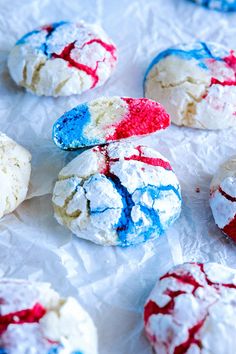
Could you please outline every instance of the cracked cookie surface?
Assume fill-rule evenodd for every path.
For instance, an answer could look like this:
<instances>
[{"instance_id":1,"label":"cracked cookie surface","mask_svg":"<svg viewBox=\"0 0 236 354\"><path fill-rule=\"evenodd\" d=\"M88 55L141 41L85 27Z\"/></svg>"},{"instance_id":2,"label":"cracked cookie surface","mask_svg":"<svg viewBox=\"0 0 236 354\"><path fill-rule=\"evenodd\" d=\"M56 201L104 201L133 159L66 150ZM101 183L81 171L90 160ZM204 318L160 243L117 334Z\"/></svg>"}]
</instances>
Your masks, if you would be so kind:
<instances>
[{"instance_id":1,"label":"cracked cookie surface","mask_svg":"<svg viewBox=\"0 0 236 354\"><path fill-rule=\"evenodd\" d=\"M48 283L31 282L29 281L1 278L0 284L0 353L9 354L27 354L31 353L38 354L97 354L97 336L96 329L90 317L74 298L70 297L66 298L61 298L59 294L52 289Z\"/></svg>"},{"instance_id":2,"label":"cracked cookie surface","mask_svg":"<svg viewBox=\"0 0 236 354\"><path fill-rule=\"evenodd\" d=\"M180 186L176 176L171 167L170 163L163 156L153 149L143 146L137 146L129 142L118 142L103 146L99 146L86 151L81 154L64 167L60 173L53 192L53 201L55 216L59 223L66 226L77 236L102 245L109 245L128 246L159 237L179 216L181 209L181 201Z\"/></svg>"},{"instance_id":3,"label":"cracked cookie surface","mask_svg":"<svg viewBox=\"0 0 236 354\"><path fill-rule=\"evenodd\" d=\"M215 221L218 226L226 235L230 237L236 242L236 156L232 156L229 160L222 164L216 173L212 180L210 187L210 204Z\"/></svg>"},{"instance_id":4,"label":"cracked cookie surface","mask_svg":"<svg viewBox=\"0 0 236 354\"><path fill-rule=\"evenodd\" d=\"M216 263L187 263L176 266L158 280L146 303L144 310L144 321L146 334L156 353L161 354L235 354L235 344L236 326L235 322L236 310L236 304L235 300L236 292L236 270Z\"/></svg>"},{"instance_id":5,"label":"cracked cookie surface","mask_svg":"<svg viewBox=\"0 0 236 354\"><path fill-rule=\"evenodd\" d=\"M24 200L27 194L30 177L31 169L31 155L25 148L18 144L14 141L4 134L0 132L0 200L0 218L4 215L9 213L16 209Z\"/></svg>"},{"instance_id":6,"label":"cracked cookie surface","mask_svg":"<svg viewBox=\"0 0 236 354\"><path fill-rule=\"evenodd\" d=\"M196 128L207 129L223 129L236 126L236 59L235 52L213 43L196 42L191 44L181 44L165 50L157 55L148 67L144 81L145 97L158 101L165 107L171 118L171 121L177 125L182 125Z\"/></svg>"},{"instance_id":7,"label":"cracked cookie surface","mask_svg":"<svg viewBox=\"0 0 236 354\"><path fill-rule=\"evenodd\" d=\"M19 86L23 86L29 91L38 95L55 96L67 96L73 94L79 94L87 90L103 85L110 76L116 63L117 59L116 47L100 26L96 25L87 24L83 22L75 23L63 21L40 27L28 33L18 40L8 56L8 68L13 79Z\"/></svg>"}]
</instances>

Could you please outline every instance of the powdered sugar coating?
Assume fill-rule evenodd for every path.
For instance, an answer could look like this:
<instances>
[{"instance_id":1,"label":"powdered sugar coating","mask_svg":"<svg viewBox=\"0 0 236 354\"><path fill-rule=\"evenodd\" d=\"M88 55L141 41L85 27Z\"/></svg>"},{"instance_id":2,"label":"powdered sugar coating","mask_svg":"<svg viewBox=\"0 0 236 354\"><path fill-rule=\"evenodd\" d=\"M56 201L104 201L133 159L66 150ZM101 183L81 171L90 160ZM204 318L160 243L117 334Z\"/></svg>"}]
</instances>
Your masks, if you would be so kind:
<instances>
[{"instance_id":1,"label":"powdered sugar coating","mask_svg":"<svg viewBox=\"0 0 236 354\"><path fill-rule=\"evenodd\" d=\"M17 208L19 204L23 202L26 197L27 192L30 178L31 168L31 154L24 148L20 145L4 134L0 132L0 218L4 215L11 212Z\"/></svg>"},{"instance_id":2,"label":"powdered sugar coating","mask_svg":"<svg viewBox=\"0 0 236 354\"><path fill-rule=\"evenodd\" d=\"M210 204L214 218L216 223L219 227L224 233L232 238L236 241L236 156L232 156L229 160L222 164L217 172L213 178L210 188Z\"/></svg>"},{"instance_id":3,"label":"powdered sugar coating","mask_svg":"<svg viewBox=\"0 0 236 354\"><path fill-rule=\"evenodd\" d=\"M146 135L168 127L170 123L170 119L164 108L159 103L143 98L138 99L132 98L126 98L118 97L102 97L87 103L81 104L66 113L55 122L53 129L53 138L55 143L62 149L77 149L86 146L91 146L96 145L140 135Z\"/></svg>"},{"instance_id":4,"label":"powdered sugar coating","mask_svg":"<svg viewBox=\"0 0 236 354\"><path fill-rule=\"evenodd\" d=\"M102 245L112 245L127 246L139 243L159 236L178 218L181 208L181 199L179 183L168 161L156 151L144 146L136 146L129 142L117 143L101 147L96 147L81 154L64 167L60 173L53 192L53 201L55 216L59 223L65 225L76 235Z\"/></svg>"},{"instance_id":5,"label":"powdered sugar coating","mask_svg":"<svg viewBox=\"0 0 236 354\"><path fill-rule=\"evenodd\" d=\"M236 9L236 1L234 0L192 0L199 4L211 8L209 9L213 9L223 11L235 11Z\"/></svg>"},{"instance_id":6,"label":"powdered sugar coating","mask_svg":"<svg viewBox=\"0 0 236 354\"><path fill-rule=\"evenodd\" d=\"M100 26L88 24L81 22L77 23L62 21L40 27L25 35L18 41L9 54L8 63L9 70L13 79L17 84L38 95L55 96L67 96L73 94L79 94L87 90L103 85L110 76L113 69L117 61L116 48L110 39Z\"/></svg>"},{"instance_id":7,"label":"powdered sugar coating","mask_svg":"<svg viewBox=\"0 0 236 354\"><path fill-rule=\"evenodd\" d=\"M90 317L83 309L74 298L63 299L46 283L39 283L10 279L0 279L0 352L8 354L26 354L30 353L39 354L97 354L97 336L95 327Z\"/></svg>"},{"instance_id":8,"label":"powdered sugar coating","mask_svg":"<svg viewBox=\"0 0 236 354\"><path fill-rule=\"evenodd\" d=\"M145 78L145 97L156 100L162 104L170 115L172 122L178 125L183 125L196 128L209 129L223 129L236 126L236 59L235 52L217 44L213 43L196 42L191 44L181 44L163 51L154 58L147 71Z\"/></svg>"},{"instance_id":9,"label":"powdered sugar coating","mask_svg":"<svg viewBox=\"0 0 236 354\"><path fill-rule=\"evenodd\" d=\"M230 354L235 354L235 344L236 325L235 321L236 309L236 304L235 300L236 292L236 270L224 266L216 263L196 264L198 263L186 263L175 267L159 279L155 287L147 300L144 311L145 331L156 353L161 354L221 354L225 353Z\"/></svg>"}]
</instances>

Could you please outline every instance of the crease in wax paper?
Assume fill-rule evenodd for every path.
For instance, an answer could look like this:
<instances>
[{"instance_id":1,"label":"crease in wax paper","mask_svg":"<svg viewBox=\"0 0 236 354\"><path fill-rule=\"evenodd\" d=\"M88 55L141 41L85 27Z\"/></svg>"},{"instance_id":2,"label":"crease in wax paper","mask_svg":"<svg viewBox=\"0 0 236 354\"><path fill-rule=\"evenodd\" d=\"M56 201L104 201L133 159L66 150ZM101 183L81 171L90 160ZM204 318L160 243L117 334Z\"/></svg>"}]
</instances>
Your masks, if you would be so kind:
<instances>
[{"instance_id":1,"label":"crease in wax paper","mask_svg":"<svg viewBox=\"0 0 236 354\"><path fill-rule=\"evenodd\" d=\"M63 296L74 295L92 316L98 328L100 354L152 354L151 349L143 334L142 311L145 301L157 278L175 264L185 261L216 261L236 268L236 245L231 241L226 239L214 224L208 201L210 181L219 164L235 153L235 143L236 129L221 131L203 131L173 126L162 132L140 139L138 143L144 143L157 149L169 159L181 183L183 199L183 209L180 219L158 240L127 249L99 246L77 238L55 221L51 201L51 192L60 169L80 152L62 152L53 143L51 137L52 125L59 116L76 105L102 95L109 96L113 95L143 97L143 76L150 61L157 52L171 45L196 39L220 42L236 50L236 14L223 14L205 9L187 0L122 0L118 1L102 0L69 1L57 0L14 0L10 2L0 0L1 9L0 16L0 129L32 152L32 174L27 200L13 213L0 220L0 275L50 282ZM104 86L80 96L56 98L34 96L15 86L8 73L6 63L8 52L18 38L35 27L62 19L86 21L100 23L118 46L119 62L113 75Z\"/></svg>"}]
</instances>

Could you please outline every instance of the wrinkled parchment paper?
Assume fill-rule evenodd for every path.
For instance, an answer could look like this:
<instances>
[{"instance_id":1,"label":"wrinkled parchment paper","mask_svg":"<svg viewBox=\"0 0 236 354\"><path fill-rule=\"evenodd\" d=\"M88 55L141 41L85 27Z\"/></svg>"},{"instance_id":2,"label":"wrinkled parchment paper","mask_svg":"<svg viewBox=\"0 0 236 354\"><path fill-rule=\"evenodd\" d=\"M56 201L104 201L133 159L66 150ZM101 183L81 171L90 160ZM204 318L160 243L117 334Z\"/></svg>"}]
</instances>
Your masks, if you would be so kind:
<instances>
[{"instance_id":1,"label":"wrinkled parchment paper","mask_svg":"<svg viewBox=\"0 0 236 354\"><path fill-rule=\"evenodd\" d=\"M170 45L195 39L218 41L236 50L236 14L224 14L206 10L186 0L69 0L0 0L0 130L6 133L31 151L33 168L28 199L13 213L4 217L0 222L0 276L23 278L51 282L54 288L66 296L70 294L77 297L93 318L98 328L100 354L151 354L151 349L143 334L142 313L143 305L158 276L168 270L172 265L186 261L217 261L236 268L236 245L224 237L214 224L208 201L209 185L212 176L221 162L235 153L236 129L221 131L202 131L172 126L167 130L139 140L156 148L170 160L181 182L183 198L183 209L181 218L168 230L167 234L158 240L126 249L101 247L75 237L54 221L51 200L52 187L60 169L77 154L60 151L51 140L52 123L65 111L82 102L104 95L142 96L142 82L145 70L153 56L160 50ZM119 51L119 63L114 74L105 86L83 95L57 99L34 96L16 87L9 77L6 65L7 54L17 38L37 26L62 19L87 21L100 23L116 43Z\"/></svg>"}]
</instances>

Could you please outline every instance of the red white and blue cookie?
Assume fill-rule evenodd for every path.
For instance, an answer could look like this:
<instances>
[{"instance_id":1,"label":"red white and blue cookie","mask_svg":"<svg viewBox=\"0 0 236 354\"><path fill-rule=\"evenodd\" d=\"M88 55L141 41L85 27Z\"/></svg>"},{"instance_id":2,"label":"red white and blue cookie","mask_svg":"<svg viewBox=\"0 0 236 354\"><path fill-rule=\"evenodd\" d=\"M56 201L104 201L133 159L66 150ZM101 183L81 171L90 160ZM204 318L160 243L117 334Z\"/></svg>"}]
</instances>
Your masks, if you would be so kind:
<instances>
[{"instance_id":1,"label":"red white and blue cookie","mask_svg":"<svg viewBox=\"0 0 236 354\"><path fill-rule=\"evenodd\" d=\"M17 84L38 95L55 96L67 96L73 94L79 94L90 89L103 85L110 76L117 61L116 47L101 27L97 25L93 25L82 22L77 23L63 21L41 26L26 34L20 39L16 43L9 55L8 62L9 71L13 79Z\"/></svg>"},{"instance_id":2,"label":"red white and blue cookie","mask_svg":"<svg viewBox=\"0 0 236 354\"><path fill-rule=\"evenodd\" d=\"M180 214L181 208L181 195L179 182L168 160L155 150L145 146L137 146L129 142L116 142L108 145L95 147L82 153L60 171L53 193L53 201L55 216L59 223L67 227L77 236L102 245L109 245L128 246L156 238L163 234L168 227L176 221Z\"/></svg>"},{"instance_id":3,"label":"red white and blue cookie","mask_svg":"<svg viewBox=\"0 0 236 354\"><path fill-rule=\"evenodd\" d=\"M215 221L219 228L227 235L236 241L236 155L221 165L219 169L213 178L210 188L210 204Z\"/></svg>"},{"instance_id":4,"label":"red white and blue cookie","mask_svg":"<svg viewBox=\"0 0 236 354\"><path fill-rule=\"evenodd\" d=\"M148 99L142 98L134 98L118 97L104 97L85 103L79 105L62 115L55 123L53 129L53 139L57 146L63 149L68 150L78 149L84 147L98 145L132 137L150 134L162 129L164 129L170 125L170 119L164 108L158 103Z\"/></svg>"},{"instance_id":5,"label":"red white and blue cookie","mask_svg":"<svg viewBox=\"0 0 236 354\"><path fill-rule=\"evenodd\" d=\"M91 319L87 313L74 298L70 297L65 299L60 297L59 294L52 289L49 284L4 278L0 280L0 354L7 354L97 354L97 336L96 329Z\"/></svg>"},{"instance_id":6,"label":"red white and blue cookie","mask_svg":"<svg viewBox=\"0 0 236 354\"><path fill-rule=\"evenodd\" d=\"M216 263L208 263L204 264L196 263L186 263L172 268L167 274L161 276L149 297L144 308L144 316L145 330L148 338L156 354L235 354L235 348L236 324L235 318L236 314L236 270Z\"/></svg>"},{"instance_id":7,"label":"red white and blue cookie","mask_svg":"<svg viewBox=\"0 0 236 354\"><path fill-rule=\"evenodd\" d=\"M171 117L172 122L178 125L182 125L196 128L209 129L223 129L236 126L236 57L235 52L215 43L196 42L188 44L180 44L167 49L159 53L152 61L147 70L144 81L145 97L158 101L164 106Z\"/></svg>"}]
</instances>

